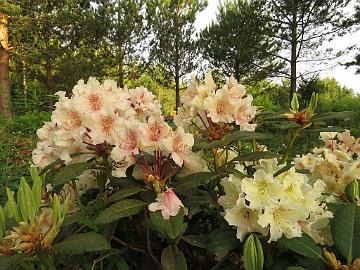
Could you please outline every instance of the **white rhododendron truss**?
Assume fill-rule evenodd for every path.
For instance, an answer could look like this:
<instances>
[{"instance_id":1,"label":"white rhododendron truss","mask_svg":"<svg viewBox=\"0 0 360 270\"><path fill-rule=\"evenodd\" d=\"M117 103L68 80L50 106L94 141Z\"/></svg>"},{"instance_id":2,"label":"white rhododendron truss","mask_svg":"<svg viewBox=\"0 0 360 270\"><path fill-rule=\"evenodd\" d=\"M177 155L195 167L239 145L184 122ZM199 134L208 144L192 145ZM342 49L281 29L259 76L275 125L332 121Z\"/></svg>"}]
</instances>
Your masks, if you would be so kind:
<instances>
[{"instance_id":1,"label":"white rhododendron truss","mask_svg":"<svg viewBox=\"0 0 360 270\"><path fill-rule=\"evenodd\" d=\"M86 84L82 79L73 89L71 97L66 97L65 92L58 92L59 100L55 105L55 109L51 117L51 122L47 122L37 133L40 140L33 152L33 163L42 168L59 158L67 165L85 161L93 158L101 164L110 165L113 177L126 177L126 171L132 164L141 169L141 177L144 183L153 188L158 194L157 202L149 206L152 211L161 210L165 219L176 215L182 204L173 191L167 188L166 183L183 167L193 170L203 170L206 166L199 153L191 152L194 141L193 135L184 131L181 126L174 131L165 121L161 111L161 107L153 94L144 87L139 87L134 89L118 88L115 81L105 80L102 85L94 78L90 78ZM92 168L80 176L77 185L80 192L96 186L95 172ZM70 189L66 185L63 189Z\"/></svg>"},{"instance_id":2,"label":"white rhododendron truss","mask_svg":"<svg viewBox=\"0 0 360 270\"><path fill-rule=\"evenodd\" d=\"M312 153L296 157L294 161L296 168L308 170L310 179L313 181L320 179L325 183L325 193L329 195L334 199L341 199L345 192L345 187L350 183L356 179L360 179L360 147L359 138L352 137L349 130L345 130L343 133L333 132L321 132L320 135L325 145L319 148L313 149Z\"/></svg>"},{"instance_id":3,"label":"white rhododendron truss","mask_svg":"<svg viewBox=\"0 0 360 270\"><path fill-rule=\"evenodd\" d=\"M225 195L219 198L219 203L224 209L224 217L229 224L237 227L237 236L242 242L246 234L254 232L261 234L268 237L268 242L276 241L283 235L289 238L300 237L304 231L311 236L316 242L323 243L330 243L328 231L329 230L328 221L332 216L331 212L326 210L326 205L322 203L320 197L326 185L320 179L311 184L306 175L302 174L296 172L294 166L289 170L274 176L285 165L278 165L276 159L263 160L255 167L256 171L252 177L244 177L245 171L242 165L235 166L242 174L235 173L221 180L225 191Z\"/></svg>"},{"instance_id":4,"label":"white rhododendron truss","mask_svg":"<svg viewBox=\"0 0 360 270\"><path fill-rule=\"evenodd\" d=\"M253 97L246 93L245 87L237 82L235 78L231 76L222 88L218 88L212 77L211 72L206 72L204 84L199 84L194 77L187 89L181 97L182 107L178 109L178 113L175 117L174 121L177 126L182 126L186 129L192 126L202 133L207 132L206 134L209 140L214 140L221 139L224 134L233 128L231 124L235 124L241 131L254 131L256 126L253 120L256 114L256 107L252 105Z\"/></svg>"}]
</instances>

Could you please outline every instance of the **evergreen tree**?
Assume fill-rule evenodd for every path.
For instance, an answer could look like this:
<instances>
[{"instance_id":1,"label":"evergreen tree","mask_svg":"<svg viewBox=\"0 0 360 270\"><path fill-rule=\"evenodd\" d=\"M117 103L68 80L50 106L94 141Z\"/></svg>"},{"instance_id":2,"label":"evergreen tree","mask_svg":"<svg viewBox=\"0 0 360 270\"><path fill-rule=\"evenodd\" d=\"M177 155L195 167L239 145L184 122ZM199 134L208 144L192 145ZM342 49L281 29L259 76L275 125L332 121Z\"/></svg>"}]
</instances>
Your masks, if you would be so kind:
<instances>
[{"instance_id":1,"label":"evergreen tree","mask_svg":"<svg viewBox=\"0 0 360 270\"><path fill-rule=\"evenodd\" d=\"M161 65L167 73L171 74L175 81L176 103L176 108L180 106L180 78L193 70L198 57L197 50L197 43L194 39L194 24L196 16L199 12L205 8L206 4L206 0L147 0L148 14L148 20L152 30L152 36L150 58L153 61Z\"/></svg>"},{"instance_id":2,"label":"evergreen tree","mask_svg":"<svg viewBox=\"0 0 360 270\"><path fill-rule=\"evenodd\" d=\"M279 75L282 66L282 61L273 56L277 55L280 48L279 44L268 34L273 30L268 26L271 18L269 13L264 6L264 1L260 0L249 1L245 0L237 0L235 1L229 1L219 6L219 10L216 21L206 28L201 33L201 46L203 55L210 63L214 67L220 68L226 76L234 75L237 80L250 81L259 81L269 76Z\"/></svg>"},{"instance_id":3,"label":"evergreen tree","mask_svg":"<svg viewBox=\"0 0 360 270\"><path fill-rule=\"evenodd\" d=\"M288 65L291 71L287 70L287 75L291 82L290 91L290 101L297 88L297 80L299 76L305 76L307 72L299 72L298 67L298 62L312 62L327 61L337 56L332 54L329 50L323 51L315 51L322 45L324 41L328 40L339 34L343 31L342 25L345 19L343 8L347 6L350 0L271 0L266 2L268 8L271 12L272 16L271 24L276 32L274 36L281 42L285 53L278 57L284 60Z\"/></svg>"}]
</instances>

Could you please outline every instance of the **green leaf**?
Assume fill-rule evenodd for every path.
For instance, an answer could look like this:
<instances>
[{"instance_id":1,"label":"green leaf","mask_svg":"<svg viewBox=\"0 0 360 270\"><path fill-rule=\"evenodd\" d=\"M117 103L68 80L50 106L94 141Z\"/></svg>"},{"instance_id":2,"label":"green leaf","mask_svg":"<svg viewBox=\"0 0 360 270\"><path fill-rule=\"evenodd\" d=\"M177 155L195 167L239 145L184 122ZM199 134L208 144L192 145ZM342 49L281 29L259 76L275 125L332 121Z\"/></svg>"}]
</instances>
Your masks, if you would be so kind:
<instances>
[{"instance_id":1,"label":"green leaf","mask_svg":"<svg viewBox=\"0 0 360 270\"><path fill-rule=\"evenodd\" d=\"M233 161L256 161L262 159L270 159L277 158L278 156L277 154L269 151L254 151L256 152L246 153L242 154L237 157L234 158Z\"/></svg>"},{"instance_id":2,"label":"green leaf","mask_svg":"<svg viewBox=\"0 0 360 270\"><path fill-rule=\"evenodd\" d=\"M20 253L10 256L8 256L4 255L0 256L0 269L4 270L17 269L16 267L19 262L25 257L28 255L24 253Z\"/></svg>"},{"instance_id":3,"label":"green leaf","mask_svg":"<svg viewBox=\"0 0 360 270\"><path fill-rule=\"evenodd\" d=\"M234 142L240 140L244 140L242 141L253 139L261 140L264 139L268 139L272 137L272 135L263 133L259 133L247 131L235 131L235 132L228 134L226 134L221 140L211 141L213 142L204 141L196 142L192 148L196 151L200 150L205 149L217 148L229 145Z\"/></svg>"},{"instance_id":4,"label":"green leaf","mask_svg":"<svg viewBox=\"0 0 360 270\"><path fill-rule=\"evenodd\" d=\"M163 270L186 270L187 268L186 261L184 256L182 252L175 246L169 246L163 250L161 257L161 263Z\"/></svg>"},{"instance_id":5,"label":"green leaf","mask_svg":"<svg viewBox=\"0 0 360 270\"><path fill-rule=\"evenodd\" d=\"M335 211L334 217L331 221L331 230L335 246L342 256L347 259L348 266L354 258L360 257L360 207L355 204L351 203L340 207Z\"/></svg>"},{"instance_id":6,"label":"green leaf","mask_svg":"<svg viewBox=\"0 0 360 270\"><path fill-rule=\"evenodd\" d=\"M109 197L109 198L105 200L105 205L108 205L112 203L123 199L130 196L138 193L142 191L146 191L146 189L139 187L129 187L116 192Z\"/></svg>"},{"instance_id":7,"label":"green leaf","mask_svg":"<svg viewBox=\"0 0 360 270\"><path fill-rule=\"evenodd\" d=\"M236 249L240 247L240 243L239 239L236 238L236 236L235 232L230 230L224 231L217 229L209 234L208 236L208 240L207 249L212 253L225 252Z\"/></svg>"},{"instance_id":8,"label":"green leaf","mask_svg":"<svg viewBox=\"0 0 360 270\"><path fill-rule=\"evenodd\" d=\"M71 164L65 167L63 167L57 170L53 179L52 180L52 184L55 185L61 185L79 176L93 165L90 163L83 162L81 163L77 163Z\"/></svg>"},{"instance_id":9,"label":"green leaf","mask_svg":"<svg viewBox=\"0 0 360 270\"><path fill-rule=\"evenodd\" d=\"M211 180L215 179L219 176L212 172L197 172L199 173L194 173L178 179L176 183L175 182L173 186L176 191L181 191L194 188L206 184Z\"/></svg>"},{"instance_id":10,"label":"green leaf","mask_svg":"<svg viewBox=\"0 0 360 270\"><path fill-rule=\"evenodd\" d=\"M66 238L61 242L54 245L54 250L63 255L78 255L83 254L89 252L97 252L110 249L111 247L105 237L99 234L92 232L84 233L72 235Z\"/></svg>"},{"instance_id":11,"label":"green leaf","mask_svg":"<svg viewBox=\"0 0 360 270\"><path fill-rule=\"evenodd\" d=\"M298 266L290 266L285 269L287 270L307 270L305 268Z\"/></svg>"},{"instance_id":12,"label":"green leaf","mask_svg":"<svg viewBox=\"0 0 360 270\"><path fill-rule=\"evenodd\" d=\"M356 116L356 113L353 111L343 111L341 112L328 112L317 115L314 116L314 122L324 121L333 120L345 120L347 117L348 119Z\"/></svg>"},{"instance_id":13,"label":"green leaf","mask_svg":"<svg viewBox=\"0 0 360 270\"><path fill-rule=\"evenodd\" d=\"M147 205L145 202L138 200L132 199L129 199L125 200L119 201L113 204L106 208L101 212L99 214L96 218L94 223L97 224L103 224L110 223L119 219L122 218L137 214L139 212Z\"/></svg>"},{"instance_id":14,"label":"green leaf","mask_svg":"<svg viewBox=\"0 0 360 270\"><path fill-rule=\"evenodd\" d=\"M88 217L85 212L80 211L78 212L77 212L66 215L62 224L62 226L67 226L81 221Z\"/></svg>"},{"instance_id":15,"label":"green leaf","mask_svg":"<svg viewBox=\"0 0 360 270\"><path fill-rule=\"evenodd\" d=\"M13 192L7 187L6 186L6 191L8 200L7 205L9 206L9 210L10 210L12 217L13 215L15 219L18 223L21 222L21 216L18 205L17 205L15 200L14 197ZM10 215L9 217L11 217Z\"/></svg>"},{"instance_id":16,"label":"green leaf","mask_svg":"<svg viewBox=\"0 0 360 270\"><path fill-rule=\"evenodd\" d=\"M182 232L183 226L184 213L184 209L180 207L179 213L175 216L171 217L168 219L164 219L160 211L152 212L150 212L150 220L151 220L153 224L155 229L161 234L169 238L170 239L174 240L180 236Z\"/></svg>"},{"instance_id":17,"label":"green leaf","mask_svg":"<svg viewBox=\"0 0 360 270\"><path fill-rule=\"evenodd\" d=\"M187 235L180 238L185 241L191 245L202 248L206 248L207 245L206 238L204 235Z\"/></svg>"},{"instance_id":18,"label":"green leaf","mask_svg":"<svg viewBox=\"0 0 360 270\"><path fill-rule=\"evenodd\" d=\"M284 236L277 241L280 243L290 250L303 256L308 258L315 259L319 259L323 261L324 261L324 259L322 255L322 251L320 247L316 245L316 244L312 238L307 235L308 234L303 233L301 237L297 237L289 239Z\"/></svg>"},{"instance_id":19,"label":"green leaf","mask_svg":"<svg viewBox=\"0 0 360 270\"><path fill-rule=\"evenodd\" d=\"M299 103L297 95L297 93L294 93L291 101L291 109L295 111L298 111L299 109Z\"/></svg>"}]
</instances>

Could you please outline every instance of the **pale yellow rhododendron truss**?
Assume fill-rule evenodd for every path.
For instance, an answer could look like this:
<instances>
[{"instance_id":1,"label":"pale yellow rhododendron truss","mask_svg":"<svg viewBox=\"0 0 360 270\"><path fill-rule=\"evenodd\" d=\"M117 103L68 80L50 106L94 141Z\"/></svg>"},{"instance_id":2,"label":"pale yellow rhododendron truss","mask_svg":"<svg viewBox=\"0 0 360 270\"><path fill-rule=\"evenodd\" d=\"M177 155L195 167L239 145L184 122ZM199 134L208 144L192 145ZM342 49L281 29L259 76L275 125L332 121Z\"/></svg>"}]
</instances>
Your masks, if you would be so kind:
<instances>
[{"instance_id":1,"label":"pale yellow rhododendron truss","mask_svg":"<svg viewBox=\"0 0 360 270\"><path fill-rule=\"evenodd\" d=\"M328 220L332 217L332 213L326 210L326 205L321 202L321 195L325 187L324 181L318 180L311 184L307 176L296 172L294 167L274 177L274 174L281 169L285 165L278 165L276 159L263 160L255 167L256 171L252 177L244 177L245 171L243 165L237 165L236 169L243 174L234 173L222 180L222 184L225 191L225 195L219 198L219 203L224 209L224 219L231 225L237 227L237 236L242 242L248 233L258 233L268 238L268 242L276 241L284 235L286 238L301 237L303 231L311 236L316 242L323 243L327 243L332 242L328 233Z\"/></svg>"},{"instance_id":2,"label":"pale yellow rhododendron truss","mask_svg":"<svg viewBox=\"0 0 360 270\"><path fill-rule=\"evenodd\" d=\"M343 133L333 132L324 132L320 133L321 138L324 143L322 147L313 149L312 153L296 157L294 161L295 167L298 169L304 169L309 171L309 177L313 182L320 178L325 184L324 192L327 196L327 200L333 201L336 200L340 200L344 195L346 186L356 179L360 179L360 149L359 138L352 137L349 130L345 130Z\"/></svg>"}]
</instances>

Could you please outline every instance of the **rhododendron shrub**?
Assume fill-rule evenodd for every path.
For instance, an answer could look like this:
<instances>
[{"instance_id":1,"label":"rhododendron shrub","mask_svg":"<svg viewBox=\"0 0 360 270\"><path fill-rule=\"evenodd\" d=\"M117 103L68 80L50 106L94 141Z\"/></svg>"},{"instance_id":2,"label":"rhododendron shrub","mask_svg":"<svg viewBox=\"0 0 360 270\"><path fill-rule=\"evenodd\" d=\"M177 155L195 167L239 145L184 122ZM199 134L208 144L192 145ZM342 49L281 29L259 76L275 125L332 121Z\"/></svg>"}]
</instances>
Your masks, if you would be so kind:
<instances>
[{"instance_id":1,"label":"rhododendron shrub","mask_svg":"<svg viewBox=\"0 0 360 270\"><path fill-rule=\"evenodd\" d=\"M350 112L316 114L318 96L314 93L306 108L300 108L297 94L293 98L289 111L277 113L263 111L252 104L253 98L232 75L224 85L217 85L209 71L202 82L193 77L181 97L181 105L173 119L166 118L162 113L160 104L152 93L143 87L133 89L119 88L114 81L106 80L102 83L93 78L78 83L69 94L57 92L59 99L52 114L51 120L38 130L39 143L33 153L33 188L23 179L16 194L8 190L8 202L0 211L0 231L2 239L0 245L0 269L7 269L33 266L44 269L269 269L288 269L293 266L303 269L358 269L360 253L359 139L350 135L350 131L339 131L327 125L328 120L348 117ZM306 139L320 137L317 148L300 152L299 147Z\"/></svg>"}]
</instances>

